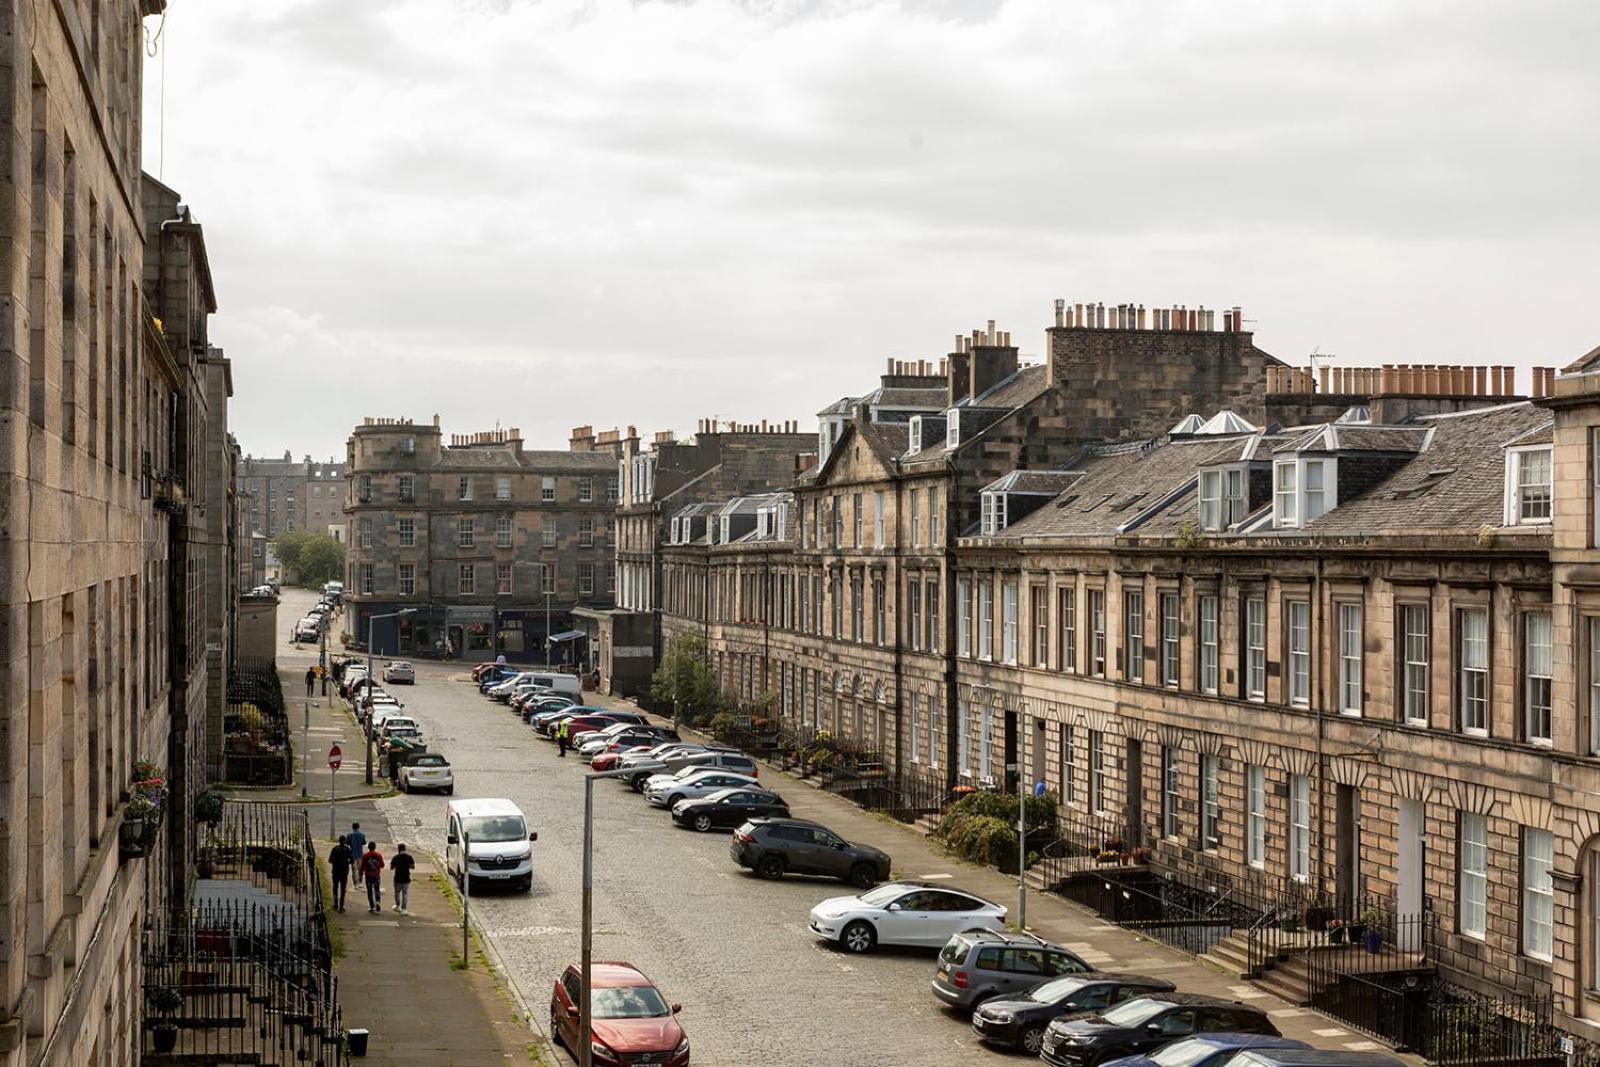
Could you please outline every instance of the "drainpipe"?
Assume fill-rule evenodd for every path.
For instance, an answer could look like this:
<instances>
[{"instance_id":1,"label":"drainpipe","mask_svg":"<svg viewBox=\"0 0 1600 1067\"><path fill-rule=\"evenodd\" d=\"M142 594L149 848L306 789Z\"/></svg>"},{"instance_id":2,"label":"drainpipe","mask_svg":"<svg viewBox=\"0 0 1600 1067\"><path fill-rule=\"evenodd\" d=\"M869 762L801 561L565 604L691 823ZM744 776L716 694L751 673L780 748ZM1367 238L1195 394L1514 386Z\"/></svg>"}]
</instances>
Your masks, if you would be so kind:
<instances>
[{"instance_id":1,"label":"drainpipe","mask_svg":"<svg viewBox=\"0 0 1600 1067\"><path fill-rule=\"evenodd\" d=\"M891 643L896 702L894 710L894 775L897 780L902 778L905 702L905 685L903 659L904 644L897 624L891 635L887 610L882 608L885 619L885 636ZM895 498L895 535L890 539L893 546L889 578L885 582L885 593L892 587L894 591L893 600L897 607L896 620L902 616L900 595L903 572L902 547L899 529L901 491L897 483ZM900 457L894 457L894 465L897 475L900 469ZM924 601L923 612L927 612L927 605ZM915 715L914 705L911 714Z\"/></svg>"},{"instance_id":2,"label":"drainpipe","mask_svg":"<svg viewBox=\"0 0 1600 1067\"><path fill-rule=\"evenodd\" d=\"M936 548L941 552L943 599L949 603L945 611L942 651L945 679L945 721L946 744L944 774L947 793L956 783L956 754L958 750L957 697L958 674L957 621L955 610L958 603L954 548L956 536L956 517L955 502L960 479L952 461L947 457L945 463L946 473L944 511L940 543Z\"/></svg>"},{"instance_id":3,"label":"drainpipe","mask_svg":"<svg viewBox=\"0 0 1600 1067\"><path fill-rule=\"evenodd\" d=\"M1318 893L1327 884L1328 866L1325 819L1325 762L1326 688L1325 651L1320 641L1324 630L1323 559L1320 553L1317 557L1313 593L1313 628L1309 639L1310 647L1317 650L1312 660L1315 682L1314 704L1316 717L1316 805L1316 831L1315 838L1318 857Z\"/></svg>"}]
</instances>

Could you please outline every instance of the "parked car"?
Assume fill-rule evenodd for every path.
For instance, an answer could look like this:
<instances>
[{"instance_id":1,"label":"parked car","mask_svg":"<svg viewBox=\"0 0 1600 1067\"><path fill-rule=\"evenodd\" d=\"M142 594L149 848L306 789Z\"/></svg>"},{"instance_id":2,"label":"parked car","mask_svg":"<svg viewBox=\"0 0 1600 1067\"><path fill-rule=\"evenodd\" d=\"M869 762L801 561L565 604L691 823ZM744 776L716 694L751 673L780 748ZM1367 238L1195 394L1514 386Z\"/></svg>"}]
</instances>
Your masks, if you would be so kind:
<instances>
[{"instance_id":1,"label":"parked car","mask_svg":"<svg viewBox=\"0 0 1600 1067\"><path fill-rule=\"evenodd\" d=\"M569 728L569 741L579 732L585 729L593 729L613 724L619 721L603 708L588 705L576 704L568 707L559 715L545 721L540 729L545 736L553 739L555 728L564 719L581 719L586 720Z\"/></svg>"},{"instance_id":2,"label":"parked car","mask_svg":"<svg viewBox=\"0 0 1600 1067\"><path fill-rule=\"evenodd\" d=\"M1241 1051L1225 1062L1225 1067L1402 1067L1402 1062L1391 1056L1376 1052L1331 1051L1308 1049L1271 1048Z\"/></svg>"},{"instance_id":3,"label":"parked car","mask_svg":"<svg viewBox=\"0 0 1600 1067\"><path fill-rule=\"evenodd\" d=\"M415 684L415 672L411 663L403 661L393 661L385 665L382 674L383 683L394 683Z\"/></svg>"},{"instance_id":4,"label":"parked car","mask_svg":"<svg viewBox=\"0 0 1600 1067\"><path fill-rule=\"evenodd\" d=\"M430 752L413 753L401 766L398 778L398 787L402 793L411 793L424 789L441 791L447 795L453 795L453 774L451 766L442 754Z\"/></svg>"},{"instance_id":5,"label":"parked car","mask_svg":"<svg viewBox=\"0 0 1600 1067\"><path fill-rule=\"evenodd\" d=\"M607 741L612 737L628 729L641 729L637 724L618 721L612 721L598 728L590 730L573 731L569 737L569 745L580 752L584 746L596 741Z\"/></svg>"},{"instance_id":6,"label":"parked car","mask_svg":"<svg viewBox=\"0 0 1600 1067\"><path fill-rule=\"evenodd\" d=\"M1220 1067L1236 1060L1240 1053L1247 1050L1277 1052L1310 1050L1311 1046L1303 1042L1279 1036L1242 1033L1216 1033L1175 1041L1149 1054L1118 1058L1107 1062L1106 1067ZM1337 1059L1334 1063L1347 1064L1349 1060Z\"/></svg>"},{"instance_id":7,"label":"parked car","mask_svg":"<svg viewBox=\"0 0 1600 1067\"><path fill-rule=\"evenodd\" d=\"M294 633L296 641L319 641L321 634L321 624L315 619L308 617L297 623Z\"/></svg>"},{"instance_id":8,"label":"parked car","mask_svg":"<svg viewBox=\"0 0 1600 1067\"><path fill-rule=\"evenodd\" d=\"M681 800L669 810L675 823L703 833L715 828L733 829L753 817L788 817L789 809L780 796L767 790L747 786L724 789L699 799Z\"/></svg>"},{"instance_id":9,"label":"parked car","mask_svg":"<svg viewBox=\"0 0 1600 1067\"><path fill-rule=\"evenodd\" d=\"M550 1032L554 1041L571 1051L588 1042L593 1063L610 1067L626 1064L660 1064L666 1067L686 1067L690 1062L689 1040L675 1017L681 1010L679 1003L668 1004L651 981L629 963L607 961L590 964L590 1035L579 1035L582 976L578 967L569 965L554 985L550 1005Z\"/></svg>"},{"instance_id":10,"label":"parked car","mask_svg":"<svg viewBox=\"0 0 1600 1067\"><path fill-rule=\"evenodd\" d=\"M641 791L648 798L652 793L663 794L673 786L703 774L725 770L721 767L695 764L689 764L674 772L663 772L652 775L645 783ZM756 778L749 775L741 775L744 782L753 785L758 785ZM734 775L741 773L733 770Z\"/></svg>"},{"instance_id":11,"label":"parked car","mask_svg":"<svg viewBox=\"0 0 1600 1067\"><path fill-rule=\"evenodd\" d=\"M1090 1067L1118 1057L1147 1054L1180 1039L1204 1033L1246 1033L1281 1036L1262 1008L1206 995L1170 992L1139 997L1096 1013L1076 1013L1056 1019L1049 1026L1041 1044L1040 1058L1052 1067Z\"/></svg>"},{"instance_id":12,"label":"parked car","mask_svg":"<svg viewBox=\"0 0 1600 1067\"><path fill-rule=\"evenodd\" d=\"M662 737L663 731L658 727L631 727L603 739L587 742L580 751L580 756L585 762L590 762L602 755L638 746L651 744Z\"/></svg>"},{"instance_id":13,"label":"parked car","mask_svg":"<svg viewBox=\"0 0 1600 1067\"><path fill-rule=\"evenodd\" d=\"M591 769L598 772L611 770L616 768L619 761L627 754L647 751L650 745L636 745L632 747L603 752L595 756L591 762Z\"/></svg>"},{"instance_id":14,"label":"parked car","mask_svg":"<svg viewBox=\"0 0 1600 1067\"><path fill-rule=\"evenodd\" d=\"M646 789L644 794L647 801L652 805L670 810L683 800L705 798L726 789L736 789L756 787L758 782L753 778L718 768L697 770L681 778L676 777Z\"/></svg>"},{"instance_id":15,"label":"parked car","mask_svg":"<svg viewBox=\"0 0 1600 1067\"><path fill-rule=\"evenodd\" d=\"M481 692L486 693L493 686L517 676L519 672L514 668L499 664L495 664L490 666L477 677L477 683Z\"/></svg>"},{"instance_id":16,"label":"parked car","mask_svg":"<svg viewBox=\"0 0 1600 1067\"><path fill-rule=\"evenodd\" d=\"M890 877L890 855L871 846L850 843L819 824L797 819L764 818L751 820L737 828L730 842L730 854L734 861L768 879L777 879L788 873L827 876L841 879L864 889Z\"/></svg>"},{"instance_id":17,"label":"parked car","mask_svg":"<svg viewBox=\"0 0 1600 1067\"><path fill-rule=\"evenodd\" d=\"M537 840L537 834L529 831L521 810L507 798L453 800L446 806L446 873L456 878L458 886L467 879L514 885L524 891L532 889L532 852L530 843ZM470 856L464 851L470 846Z\"/></svg>"},{"instance_id":18,"label":"parked car","mask_svg":"<svg viewBox=\"0 0 1600 1067\"><path fill-rule=\"evenodd\" d=\"M975 1034L982 1041L1037 1056L1049 1025L1055 1018L1076 1012L1097 1011L1147 994L1174 991L1173 983L1162 979L1106 972L1091 972L1064 976L1035 985L1021 993L1004 994L978 1003L970 1021Z\"/></svg>"},{"instance_id":19,"label":"parked car","mask_svg":"<svg viewBox=\"0 0 1600 1067\"><path fill-rule=\"evenodd\" d=\"M865 953L880 943L940 948L954 932L979 927L1003 930L1007 908L949 886L913 881L899 881L885 884L855 896L842 896L824 900L810 910L809 927L816 935L856 953Z\"/></svg>"},{"instance_id":20,"label":"parked car","mask_svg":"<svg viewBox=\"0 0 1600 1067\"><path fill-rule=\"evenodd\" d=\"M545 723L560 716L565 715L572 705L555 705L543 707L536 707L527 717L529 724L534 728L536 732L541 731Z\"/></svg>"},{"instance_id":21,"label":"parked car","mask_svg":"<svg viewBox=\"0 0 1600 1067\"><path fill-rule=\"evenodd\" d=\"M932 993L947 1005L967 1011L989 997L1026 990L1049 978L1092 971L1092 967L1071 950L1027 934L1015 934L982 928L954 933L941 949L932 984Z\"/></svg>"},{"instance_id":22,"label":"parked car","mask_svg":"<svg viewBox=\"0 0 1600 1067\"><path fill-rule=\"evenodd\" d=\"M660 731L665 728L652 725L645 720L643 716L618 710L604 710L596 713L602 714L610 721L604 726L595 731L594 734L616 733L625 727L643 731ZM573 733L569 739L573 745L578 747L597 738L592 734L586 736L583 731Z\"/></svg>"},{"instance_id":23,"label":"parked car","mask_svg":"<svg viewBox=\"0 0 1600 1067\"><path fill-rule=\"evenodd\" d=\"M415 719L408 716L393 714L381 718L377 727L378 736L386 736L398 729L414 728L420 730L420 725Z\"/></svg>"},{"instance_id":24,"label":"parked car","mask_svg":"<svg viewBox=\"0 0 1600 1067\"><path fill-rule=\"evenodd\" d=\"M629 769L633 772L626 777L636 790L642 792L653 775L664 773L674 773L687 767L728 769L756 778L760 776L753 758L734 750L716 749L671 753L663 758L640 761Z\"/></svg>"}]
</instances>

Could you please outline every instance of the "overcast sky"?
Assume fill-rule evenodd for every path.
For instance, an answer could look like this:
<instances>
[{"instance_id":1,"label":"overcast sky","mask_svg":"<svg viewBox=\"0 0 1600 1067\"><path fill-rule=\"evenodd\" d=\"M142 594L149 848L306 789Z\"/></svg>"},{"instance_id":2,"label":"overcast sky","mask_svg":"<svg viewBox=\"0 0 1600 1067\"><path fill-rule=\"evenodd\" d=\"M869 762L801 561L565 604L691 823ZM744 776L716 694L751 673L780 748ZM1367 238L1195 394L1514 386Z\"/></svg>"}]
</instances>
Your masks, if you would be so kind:
<instances>
[{"instance_id":1,"label":"overcast sky","mask_svg":"<svg viewBox=\"0 0 1600 1067\"><path fill-rule=\"evenodd\" d=\"M956 335L994 317L1038 358L1054 300L1245 306L1259 346L1292 363L1319 347L1350 366L1402 361L1562 365L1600 342L1595 257L1600 166L1600 3L1513 3L980 0L272 0L170 0L158 57L146 60L146 168L180 191L204 225L221 307L211 334L234 360L233 428L246 452L338 455L361 416L441 417L448 432L519 425L532 446L562 447L575 424L692 431L698 417L803 420L837 397L870 389L886 358L938 358Z\"/></svg>"}]
</instances>

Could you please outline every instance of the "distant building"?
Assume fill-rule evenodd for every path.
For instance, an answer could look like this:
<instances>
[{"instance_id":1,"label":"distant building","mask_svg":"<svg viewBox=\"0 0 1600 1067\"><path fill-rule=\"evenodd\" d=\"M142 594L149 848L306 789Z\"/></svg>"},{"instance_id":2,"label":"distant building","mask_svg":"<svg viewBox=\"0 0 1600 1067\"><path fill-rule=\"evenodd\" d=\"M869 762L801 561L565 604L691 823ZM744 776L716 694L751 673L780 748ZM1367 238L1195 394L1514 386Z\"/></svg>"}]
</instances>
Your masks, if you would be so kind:
<instances>
[{"instance_id":1,"label":"distant building","mask_svg":"<svg viewBox=\"0 0 1600 1067\"><path fill-rule=\"evenodd\" d=\"M404 655L433 654L448 640L458 657L480 661L501 654L512 660L544 661L547 636L559 639L549 652L553 660L587 663L590 652L569 638L574 610L612 604L612 508L616 499L620 434L574 436L567 450L528 450L516 429L443 437L436 417L432 425L416 425L407 420L369 418L353 430L348 446L347 628L356 642L369 640L369 618L410 608L414 614L379 620L370 627L375 650Z\"/></svg>"},{"instance_id":2,"label":"distant building","mask_svg":"<svg viewBox=\"0 0 1600 1067\"><path fill-rule=\"evenodd\" d=\"M286 530L324 532L331 525L344 523L347 517L344 508L346 463L338 460L315 461L308 455L296 461L291 452L286 451L281 458L268 458L245 455L240 462L237 483L250 497L252 525L269 539Z\"/></svg>"}]
</instances>

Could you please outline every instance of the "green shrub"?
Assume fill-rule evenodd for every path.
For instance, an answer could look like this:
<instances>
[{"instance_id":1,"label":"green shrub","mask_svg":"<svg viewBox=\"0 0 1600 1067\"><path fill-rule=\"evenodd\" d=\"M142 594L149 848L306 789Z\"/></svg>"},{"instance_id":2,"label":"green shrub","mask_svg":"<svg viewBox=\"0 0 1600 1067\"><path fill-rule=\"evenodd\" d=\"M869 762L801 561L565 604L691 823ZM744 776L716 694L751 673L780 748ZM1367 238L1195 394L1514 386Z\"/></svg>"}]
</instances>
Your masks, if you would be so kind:
<instances>
[{"instance_id":1,"label":"green shrub","mask_svg":"<svg viewBox=\"0 0 1600 1067\"><path fill-rule=\"evenodd\" d=\"M1018 798L991 791L979 791L968 795L949 806L933 835L964 859L1009 870L1016 870L1018 855L1017 824ZM1028 797L1023 809L1029 834L1044 834L1053 823L1056 805L1054 793L1047 793L1041 797Z\"/></svg>"},{"instance_id":2,"label":"green shrub","mask_svg":"<svg viewBox=\"0 0 1600 1067\"><path fill-rule=\"evenodd\" d=\"M710 719L710 726L711 732L720 741L726 741L732 734L739 724L734 716L726 712L719 712Z\"/></svg>"}]
</instances>

